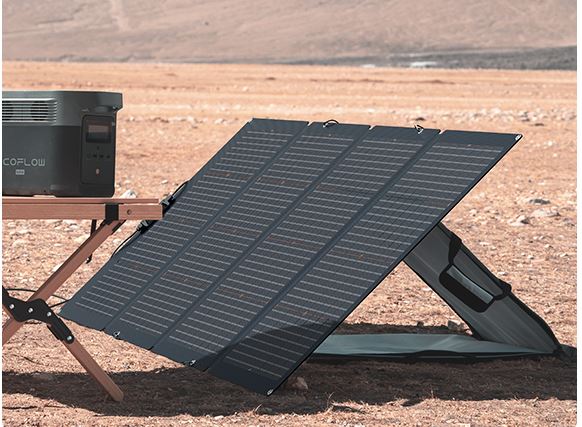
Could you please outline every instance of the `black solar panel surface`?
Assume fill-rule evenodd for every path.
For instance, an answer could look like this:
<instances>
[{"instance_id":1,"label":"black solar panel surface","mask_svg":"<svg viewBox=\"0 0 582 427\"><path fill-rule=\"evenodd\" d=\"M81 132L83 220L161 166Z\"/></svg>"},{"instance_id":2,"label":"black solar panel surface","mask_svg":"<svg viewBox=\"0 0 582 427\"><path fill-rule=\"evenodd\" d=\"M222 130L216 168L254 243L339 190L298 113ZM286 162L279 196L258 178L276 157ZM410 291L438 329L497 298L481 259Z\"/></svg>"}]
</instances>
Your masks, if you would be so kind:
<instances>
[{"instance_id":1,"label":"black solar panel surface","mask_svg":"<svg viewBox=\"0 0 582 427\"><path fill-rule=\"evenodd\" d=\"M128 244L63 308L63 315L82 324L105 331L180 362L192 362L194 366L259 392L270 393L304 360L516 142L518 135L447 131L439 135L437 130L425 129L422 133L406 128L336 125L325 128L322 123L252 120L187 185L163 219Z\"/></svg>"},{"instance_id":2,"label":"black solar panel surface","mask_svg":"<svg viewBox=\"0 0 582 427\"><path fill-rule=\"evenodd\" d=\"M83 290L76 294L74 302L62 311L64 315L77 306L82 314L81 323L101 330L119 316L131 301L148 289L149 285L163 273L174 258L189 248L189 242L211 225L214 218L230 205L237 194L242 192L259 177L267 166L279 156L301 130L307 126L307 122L254 120L239 131L196 176L191 179L179 198L161 221L156 222L148 231L133 241L118 256L114 256ZM129 312L124 318L128 324L137 323L141 333L134 339L139 340L142 332L145 336L160 335L163 322L155 321L142 323L141 313L148 312L154 314L168 310L172 313L180 307L188 307L197 296L192 291L193 278L179 269L173 275L167 274L148 295L152 294L152 299L143 306ZM214 261L214 250L211 246L206 249L205 257L210 258L210 267ZM236 240L228 237L227 245L236 245ZM219 255L229 257L228 249Z\"/></svg>"}]
</instances>

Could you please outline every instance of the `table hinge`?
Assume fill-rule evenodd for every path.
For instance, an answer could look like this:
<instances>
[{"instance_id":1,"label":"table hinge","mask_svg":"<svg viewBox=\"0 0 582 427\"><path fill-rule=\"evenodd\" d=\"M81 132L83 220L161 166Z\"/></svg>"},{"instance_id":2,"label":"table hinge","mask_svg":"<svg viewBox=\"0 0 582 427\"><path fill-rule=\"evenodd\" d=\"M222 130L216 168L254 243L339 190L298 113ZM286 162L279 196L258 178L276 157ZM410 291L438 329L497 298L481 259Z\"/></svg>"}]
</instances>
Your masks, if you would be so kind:
<instances>
[{"instance_id":1,"label":"table hinge","mask_svg":"<svg viewBox=\"0 0 582 427\"><path fill-rule=\"evenodd\" d=\"M2 304L9 312L14 319L19 322L24 322L28 320L37 320L47 324L48 328L58 340L63 341L70 344L74 341L74 337L71 331L66 325L53 311L43 299L36 299L28 301L24 301L11 296L5 287L3 287Z\"/></svg>"}]
</instances>

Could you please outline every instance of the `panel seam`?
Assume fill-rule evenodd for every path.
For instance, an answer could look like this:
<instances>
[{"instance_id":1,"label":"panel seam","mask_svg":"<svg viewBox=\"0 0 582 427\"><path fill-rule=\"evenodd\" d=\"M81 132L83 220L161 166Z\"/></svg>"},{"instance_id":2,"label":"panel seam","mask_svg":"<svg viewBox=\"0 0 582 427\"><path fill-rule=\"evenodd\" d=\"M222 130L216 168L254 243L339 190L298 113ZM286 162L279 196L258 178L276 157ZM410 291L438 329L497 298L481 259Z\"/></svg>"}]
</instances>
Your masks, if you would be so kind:
<instances>
[{"instance_id":1,"label":"panel seam","mask_svg":"<svg viewBox=\"0 0 582 427\"><path fill-rule=\"evenodd\" d=\"M254 174L252 178L239 190L234 197L230 200L214 215L206 222L194 236L185 243L178 253L172 258L171 263L188 250L196 239L210 228L214 222L215 218L222 214L232 206L263 173L270 167L285 153L287 148L297 140L310 123L306 122L299 122L304 124L303 128L299 129L295 135L285 144L280 147L276 155ZM126 304L125 309L116 314L103 328L103 331L120 319L122 315L129 310L133 303L149 290L151 286L145 286L130 301L132 304ZM180 194L185 194L192 186L211 166L212 161L207 164L208 168L205 167L192 178ZM152 284L169 269L161 268L150 280L150 284ZM248 130L246 125L230 139L233 141ZM224 147L226 152L231 143L229 141ZM150 348L151 350L159 341L158 338ZM251 126L249 121L248 127ZM164 332L160 338L164 336Z\"/></svg>"},{"instance_id":2,"label":"panel seam","mask_svg":"<svg viewBox=\"0 0 582 427\"><path fill-rule=\"evenodd\" d=\"M263 233L256 239L254 243L233 262L229 268L218 277L214 281L201 295L194 304L191 305L160 337L151 348L155 348L160 343L164 340L174 331L178 324L204 302L207 296L211 294L222 282L227 277L268 237L272 231L278 227L288 216L290 212L306 198L316 186L320 184L322 180L335 170L336 165L349 155L353 147L357 145L367 134L370 129L369 127L362 135L345 148L341 155L330 164L303 192L286 210L281 213L277 219L273 221ZM212 362L206 369L211 368ZM302 132L297 138L303 136ZM231 342L235 341L238 335ZM301 131L306 131L307 127Z\"/></svg>"},{"instance_id":3,"label":"panel seam","mask_svg":"<svg viewBox=\"0 0 582 427\"><path fill-rule=\"evenodd\" d=\"M387 193L394 185L420 158L427 151L435 144L440 134L436 134L432 138L428 139L412 158L408 160L398 172L392 176L384 186L360 209L356 215L340 229L328 243L323 246L311 260L298 272L294 276L284 288L280 290L276 297L267 304L239 334L231 341L231 345L247 334L275 305L279 303L298 282L323 258L347 232L353 228L353 225L371 209L383 195ZM220 362L232 351L232 347L227 347L227 349L222 351L213 362L208 369ZM370 131L370 129L362 138L363 140Z\"/></svg>"},{"instance_id":4,"label":"panel seam","mask_svg":"<svg viewBox=\"0 0 582 427\"><path fill-rule=\"evenodd\" d=\"M442 220L499 162L518 141L518 138L505 149L488 165L487 169L477 176L466 191L462 192L438 217L427 229L426 233L412 243L409 250L403 251L402 255L396 259L392 268L387 267L380 276L381 278L371 286L367 292L346 310L346 315L327 329L322 335L322 338L317 341L315 345L310 347L311 351L288 370L282 380L277 383L274 388L278 388L285 380L288 376L292 374L323 341L354 311L376 288L393 270L397 266L415 249L418 245ZM438 142L443 136L445 132L434 136L429 148L420 151L426 152ZM512 293L510 297L515 297Z\"/></svg>"}]
</instances>

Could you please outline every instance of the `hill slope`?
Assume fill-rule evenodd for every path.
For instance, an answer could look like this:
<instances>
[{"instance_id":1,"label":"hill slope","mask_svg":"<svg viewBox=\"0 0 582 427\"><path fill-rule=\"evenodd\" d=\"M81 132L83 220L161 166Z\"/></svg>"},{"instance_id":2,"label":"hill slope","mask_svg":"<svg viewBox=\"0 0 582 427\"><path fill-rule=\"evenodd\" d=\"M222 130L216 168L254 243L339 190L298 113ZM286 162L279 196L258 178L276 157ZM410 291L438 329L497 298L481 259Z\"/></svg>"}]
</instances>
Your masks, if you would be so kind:
<instances>
[{"instance_id":1,"label":"hill slope","mask_svg":"<svg viewBox=\"0 0 582 427\"><path fill-rule=\"evenodd\" d=\"M107 1L61 0L42 2L35 0L6 0L3 5L4 45L4 59L17 60L156 61L188 62L317 63L328 63L394 65L408 64L429 65L433 62L448 63L453 58L465 58L484 53L494 56L518 57L525 50L534 49L538 58L548 52L563 52L575 57L575 50L563 48L576 45L576 2L572 0L533 1L529 0L464 0L417 1L395 0L371 0L356 2L345 0L290 0L283 2L264 0L245 1L225 0L208 1L172 0L111 0ZM426 64L425 54L433 55Z\"/></svg>"}]
</instances>

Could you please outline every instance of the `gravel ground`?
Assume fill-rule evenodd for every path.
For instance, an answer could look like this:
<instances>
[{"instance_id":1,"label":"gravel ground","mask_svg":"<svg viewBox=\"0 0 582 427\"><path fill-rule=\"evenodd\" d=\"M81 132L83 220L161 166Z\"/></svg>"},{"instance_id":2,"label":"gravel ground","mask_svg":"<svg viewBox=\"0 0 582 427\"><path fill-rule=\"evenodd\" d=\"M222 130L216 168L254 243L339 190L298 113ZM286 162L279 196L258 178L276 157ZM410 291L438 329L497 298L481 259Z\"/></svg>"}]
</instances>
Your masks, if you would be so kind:
<instances>
[{"instance_id":1,"label":"gravel ground","mask_svg":"<svg viewBox=\"0 0 582 427\"><path fill-rule=\"evenodd\" d=\"M370 69L339 67L224 65L86 64L8 62L4 64L4 88L110 90L123 91L125 105L118 122L117 196L131 189L141 197L162 197L196 172L244 122L253 117L266 117L397 125L523 133L524 139L444 220L492 270L513 286L515 293L546 320L563 343L576 346L576 76L575 72ZM286 387L267 399L95 331L71 324L74 333L127 394L123 404L110 403L76 363L40 324L26 325L3 349L3 417L5 425L58 426L100 425L115 426L152 425L327 425L360 426L391 425L574 425L576 416L575 364L555 359L467 364L406 364L371 362L337 365L305 364L296 374L305 380L308 390ZM70 221L3 221L3 270L5 286L36 288L89 233L89 223ZM404 266L392 273L347 320L350 331L441 330L456 316ZM68 298L103 264L136 224L125 224L58 293ZM531 199L545 199L546 205Z\"/></svg>"}]
</instances>

